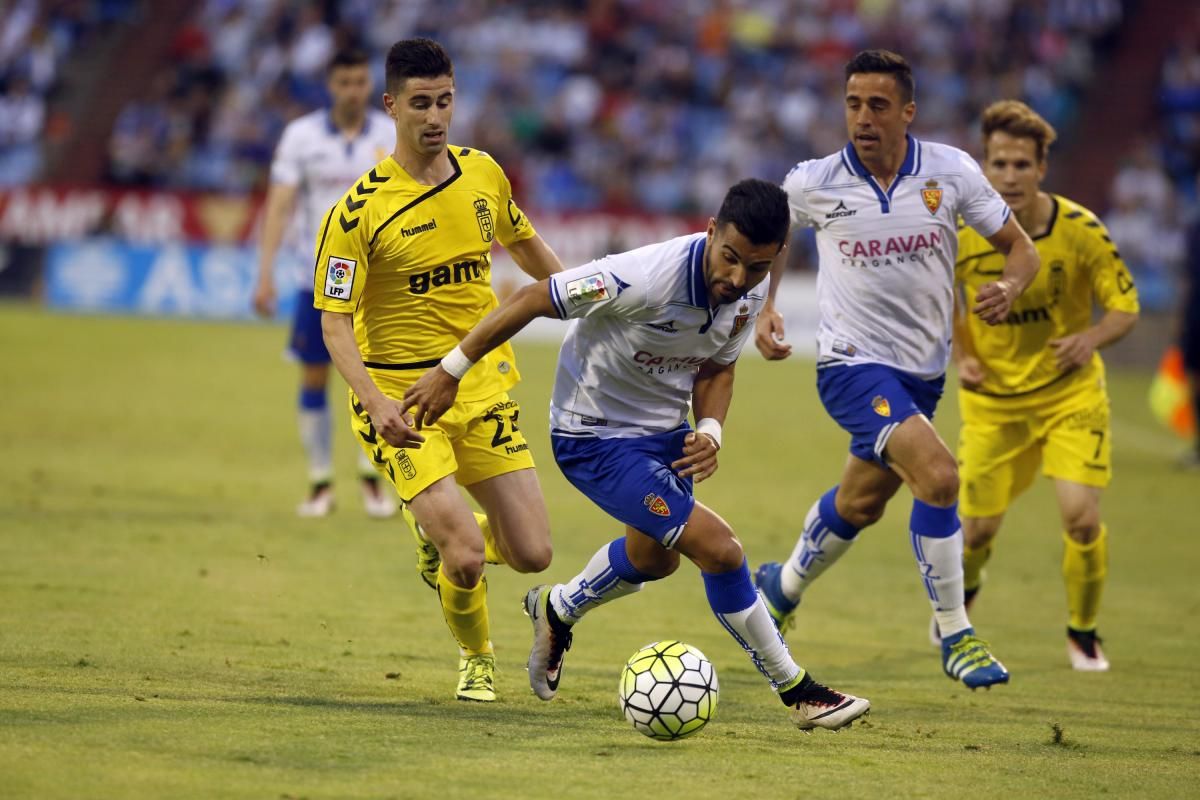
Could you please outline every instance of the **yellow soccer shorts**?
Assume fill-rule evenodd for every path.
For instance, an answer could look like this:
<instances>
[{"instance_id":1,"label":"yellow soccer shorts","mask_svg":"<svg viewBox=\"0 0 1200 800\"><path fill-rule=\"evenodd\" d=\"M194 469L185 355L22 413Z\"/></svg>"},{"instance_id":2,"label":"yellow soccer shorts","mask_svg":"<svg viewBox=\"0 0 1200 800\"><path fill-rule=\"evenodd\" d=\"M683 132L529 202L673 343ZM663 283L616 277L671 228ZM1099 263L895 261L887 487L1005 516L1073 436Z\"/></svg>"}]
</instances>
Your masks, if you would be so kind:
<instances>
[{"instance_id":1,"label":"yellow soccer shorts","mask_svg":"<svg viewBox=\"0 0 1200 800\"><path fill-rule=\"evenodd\" d=\"M1033 483L1040 464L1046 477L1102 488L1108 485L1112 474L1109 400L1103 391L1094 389L1039 407L1029 405L1023 415L999 415L965 409L958 444L958 458L960 469L960 515L970 517L994 516L1005 512L1013 500Z\"/></svg>"},{"instance_id":2,"label":"yellow soccer shorts","mask_svg":"<svg viewBox=\"0 0 1200 800\"><path fill-rule=\"evenodd\" d=\"M453 474L460 485L466 486L513 471L535 467L528 445L518 426L519 405L503 391L486 399L455 404L435 424L422 429L425 440L419 449L392 447L376 431L363 407L351 390L350 395L351 424L356 437L378 470L393 483L401 499L406 503L438 480Z\"/></svg>"}]
</instances>

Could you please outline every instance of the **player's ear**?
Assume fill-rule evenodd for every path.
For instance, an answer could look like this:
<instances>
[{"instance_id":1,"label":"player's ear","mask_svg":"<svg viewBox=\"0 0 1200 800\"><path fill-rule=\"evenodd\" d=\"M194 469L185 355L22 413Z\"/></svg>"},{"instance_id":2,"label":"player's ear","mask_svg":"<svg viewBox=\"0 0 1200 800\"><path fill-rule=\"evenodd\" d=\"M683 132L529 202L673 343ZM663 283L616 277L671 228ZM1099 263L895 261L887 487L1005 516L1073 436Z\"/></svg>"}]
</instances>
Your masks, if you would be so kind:
<instances>
[{"instance_id":1,"label":"player's ear","mask_svg":"<svg viewBox=\"0 0 1200 800\"><path fill-rule=\"evenodd\" d=\"M382 96L383 105L387 113L393 120L397 119L397 112L395 106L395 98L385 91Z\"/></svg>"}]
</instances>

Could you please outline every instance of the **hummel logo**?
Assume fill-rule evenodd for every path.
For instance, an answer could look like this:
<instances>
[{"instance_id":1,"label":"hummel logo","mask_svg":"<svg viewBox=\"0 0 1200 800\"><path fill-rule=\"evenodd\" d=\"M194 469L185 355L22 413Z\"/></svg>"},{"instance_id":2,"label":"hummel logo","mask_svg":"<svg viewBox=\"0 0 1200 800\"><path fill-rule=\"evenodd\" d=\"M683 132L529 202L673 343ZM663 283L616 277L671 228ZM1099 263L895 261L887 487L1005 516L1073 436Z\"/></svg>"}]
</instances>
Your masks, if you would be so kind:
<instances>
[{"instance_id":1,"label":"hummel logo","mask_svg":"<svg viewBox=\"0 0 1200 800\"><path fill-rule=\"evenodd\" d=\"M402 236L407 237L416 235L437 229L436 219L432 218L427 222L410 228L401 227Z\"/></svg>"},{"instance_id":2,"label":"hummel logo","mask_svg":"<svg viewBox=\"0 0 1200 800\"><path fill-rule=\"evenodd\" d=\"M830 219L853 216L857 213L857 210L852 210L848 209L843 201L839 201L838 205L830 212L826 214L826 219Z\"/></svg>"},{"instance_id":3,"label":"hummel logo","mask_svg":"<svg viewBox=\"0 0 1200 800\"><path fill-rule=\"evenodd\" d=\"M657 323L645 323L648 327L668 333L678 333L679 331L675 326L675 320L669 320L668 322L659 324Z\"/></svg>"}]
</instances>

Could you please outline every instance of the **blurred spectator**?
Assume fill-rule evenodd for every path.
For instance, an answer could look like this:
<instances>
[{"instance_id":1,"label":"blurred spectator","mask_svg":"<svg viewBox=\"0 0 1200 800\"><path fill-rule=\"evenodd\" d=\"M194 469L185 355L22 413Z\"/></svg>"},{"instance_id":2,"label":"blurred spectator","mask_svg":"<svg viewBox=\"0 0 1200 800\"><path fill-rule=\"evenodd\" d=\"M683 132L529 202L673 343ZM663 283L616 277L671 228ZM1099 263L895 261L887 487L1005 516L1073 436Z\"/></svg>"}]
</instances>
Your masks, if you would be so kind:
<instances>
[{"instance_id":1,"label":"blurred spectator","mask_svg":"<svg viewBox=\"0 0 1200 800\"><path fill-rule=\"evenodd\" d=\"M187 21L188 46L180 51L179 83L202 65L222 76L201 88L209 97L187 103L192 135L182 169L150 168L142 172L185 185L242 190L262 187L278 125L323 103L322 69L334 47L357 43L374 51L381 82L383 53L397 39L423 34L441 40L455 57L458 98L455 137L494 152L529 201L546 210L646 208L666 212L694 212L716 206L725 186L748 175L779 181L797 160L832 151L845 142L841 106L826 99L841 96L843 63L860 48L884 46L899 50L915 65L918 84L918 132L974 150L973 122L980 109L998 96L1024 96L1057 127L1068 127L1081 91L1091 80L1093 46L1120 22L1120 0L995 0L987 3L946 0L517 0L500 4L471 0L252 0L205 0Z\"/></svg>"}]
</instances>

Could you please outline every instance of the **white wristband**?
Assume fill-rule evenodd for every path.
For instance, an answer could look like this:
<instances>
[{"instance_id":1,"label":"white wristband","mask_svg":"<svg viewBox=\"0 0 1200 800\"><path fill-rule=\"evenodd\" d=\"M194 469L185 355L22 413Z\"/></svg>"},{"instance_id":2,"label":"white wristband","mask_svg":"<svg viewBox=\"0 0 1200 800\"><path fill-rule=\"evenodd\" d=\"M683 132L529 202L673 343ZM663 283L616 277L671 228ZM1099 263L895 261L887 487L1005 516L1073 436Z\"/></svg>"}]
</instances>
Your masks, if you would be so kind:
<instances>
[{"instance_id":1,"label":"white wristband","mask_svg":"<svg viewBox=\"0 0 1200 800\"><path fill-rule=\"evenodd\" d=\"M441 360L440 365L445 371L457 380L461 380L463 377L475 363L467 358L461 349L461 346L457 346Z\"/></svg>"},{"instance_id":2,"label":"white wristband","mask_svg":"<svg viewBox=\"0 0 1200 800\"><path fill-rule=\"evenodd\" d=\"M708 434L713 440L719 450L722 443L722 426L720 422L714 418L703 418L698 421L695 429L698 434Z\"/></svg>"}]
</instances>

